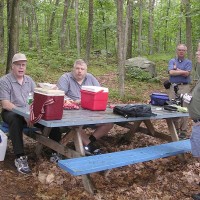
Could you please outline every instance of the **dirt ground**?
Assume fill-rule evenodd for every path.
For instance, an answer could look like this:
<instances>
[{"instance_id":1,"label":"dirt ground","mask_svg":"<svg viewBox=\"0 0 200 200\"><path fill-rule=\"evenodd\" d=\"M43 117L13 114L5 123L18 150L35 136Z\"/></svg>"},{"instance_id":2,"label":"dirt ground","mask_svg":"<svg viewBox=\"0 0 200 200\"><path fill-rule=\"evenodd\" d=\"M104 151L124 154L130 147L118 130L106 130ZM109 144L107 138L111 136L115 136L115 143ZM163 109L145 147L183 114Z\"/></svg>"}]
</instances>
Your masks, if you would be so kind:
<instances>
[{"instance_id":1,"label":"dirt ground","mask_svg":"<svg viewBox=\"0 0 200 200\"><path fill-rule=\"evenodd\" d=\"M34 152L36 142L26 136L24 137L26 151L29 157L29 162L32 172L30 175L23 175L18 173L13 162L14 158L10 141L8 143L8 148L4 162L0 162L0 200L9 200L13 199L18 200L27 200L31 199L46 200L52 200L56 199L63 200L79 199L80 200L105 200L110 199L114 200L143 199L160 199L166 200L177 199L191 199L190 197L193 193L197 193L199 189L200 176L199 175L200 165L189 153L185 155L186 160L182 161L177 157L173 157L151 161L114 169L107 173L103 172L97 173L93 173L91 176L98 193L93 196L84 191L83 185L80 176L75 177L66 172L62 171L56 164L49 162L49 158L47 153L43 153L39 159L36 159ZM131 140L130 144L120 144L121 139L128 130L120 127L116 125L108 136L102 138L98 143L101 146L103 151L111 152L116 151L135 148L139 147L164 143L165 141L139 132L135 134ZM158 124L154 126L166 134L167 130L163 121Z\"/></svg>"},{"instance_id":2,"label":"dirt ground","mask_svg":"<svg viewBox=\"0 0 200 200\"><path fill-rule=\"evenodd\" d=\"M192 194L200 192L200 178L199 174L200 170L200 163L195 160L190 153L185 155L185 161L182 161L176 156L163 159L159 159L151 161L114 169L109 172L103 172L90 174L97 190L96 195L91 195L86 192L83 187L82 181L80 176L75 177L60 169L57 165L49 161L48 150L45 148L40 158L36 158L34 153L36 142L24 135L25 146L25 150L29 158L29 162L32 172L29 176L18 173L14 165L14 157L10 141L8 141L8 146L6 156L4 161L0 163L0 200L109 200L177 200L190 200ZM115 125L108 135L98 141L99 146L106 152L111 152L165 143L164 140L138 132L134 136L129 143L120 143L121 139L128 129ZM166 134L168 132L165 121L163 120L153 122L156 130ZM191 120L189 124L188 137L191 130Z\"/></svg>"}]
</instances>

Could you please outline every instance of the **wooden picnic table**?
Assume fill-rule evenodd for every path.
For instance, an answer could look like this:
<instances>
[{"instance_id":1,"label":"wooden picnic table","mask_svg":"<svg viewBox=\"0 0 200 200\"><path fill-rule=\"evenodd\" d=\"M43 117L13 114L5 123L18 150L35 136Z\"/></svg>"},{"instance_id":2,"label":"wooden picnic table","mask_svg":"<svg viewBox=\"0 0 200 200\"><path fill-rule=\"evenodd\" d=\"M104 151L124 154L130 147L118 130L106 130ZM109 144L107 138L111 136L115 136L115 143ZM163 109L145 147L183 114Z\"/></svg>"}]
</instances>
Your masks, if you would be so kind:
<instances>
[{"instance_id":1,"label":"wooden picnic table","mask_svg":"<svg viewBox=\"0 0 200 200\"><path fill-rule=\"evenodd\" d=\"M160 134L155 130L151 120L158 120L165 119L171 136L172 141L177 141L179 140L173 121L174 118L184 117L188 117L189 115L188 113L174 112L166 111L161 107L152 106L152 112L158 115L149 117L131 117L127 119L122 116L114 114L112 109L108 108L104 111L93 111L81 109L79 110L64 110L62 120L54 120L48 121L44 120L40 120L39 123L45 126L45 127L42 133L35 133L29 136L40 142L39 143L36 148L36 154L39 155L42 149L42 145L46 146L69 158L73 158L82 156L86 156L84 150L80 133L84 125L88 125L108 123L115 123L119 125L124 126L130 129L131 133L135 133L143 121L147 128L147 130L152 136ZM71 127L72 131L66 135L65 142L60 144L48 138L48 136L52 127ZM94 187L90 179L90 175L82 175L83 183L84 187L88 192L93 193L94 191ZM29 118L29 112L27 108L16 107L12 111L24 117ZM73 150L67 147L66 144L71 138L74 142L76 150ZM128 123L130 122L135 122L132 124Z\"/></svg>"}]
</instances>

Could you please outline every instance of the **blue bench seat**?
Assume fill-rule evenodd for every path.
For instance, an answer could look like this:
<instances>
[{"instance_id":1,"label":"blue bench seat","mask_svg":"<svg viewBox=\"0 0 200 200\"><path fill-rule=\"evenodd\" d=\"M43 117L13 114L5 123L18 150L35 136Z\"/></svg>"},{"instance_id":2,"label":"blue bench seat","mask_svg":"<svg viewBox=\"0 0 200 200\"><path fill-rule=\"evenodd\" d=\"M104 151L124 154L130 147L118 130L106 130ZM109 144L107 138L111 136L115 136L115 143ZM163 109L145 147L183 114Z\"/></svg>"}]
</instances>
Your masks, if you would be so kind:
<instances>
[{"instance_id":1,"label":"blue bench seat","mask_svg":"<svg viewBox=\"0 0 200 200\"><path fill-rule=\"evenodd\" d=\"M0 122L0 130L1 130L6 134L10 133L9 132L9 129L8 124L4 122ZM23 132L26 134L36 131L40 130L39 129L35 127L30 128L26 126L23 128Z\"/></svg>"},{"instance_id":2,"label":"blue bench seat","mask_svg":"<svg viewBox=\"0 0 200 200\"><path fill-rule=\"evenodd\" d=\"M58 166L64 170L75 176L80 175L92 173L96 172L110 169L138 163L166 157L173 156L191 151L191 146L189 138L188 140L184 140L157 145L140 148L129 150L122 151L99 155L84 157L83 157L61 160L58 162Z\"/></svg>"}]
</instances>

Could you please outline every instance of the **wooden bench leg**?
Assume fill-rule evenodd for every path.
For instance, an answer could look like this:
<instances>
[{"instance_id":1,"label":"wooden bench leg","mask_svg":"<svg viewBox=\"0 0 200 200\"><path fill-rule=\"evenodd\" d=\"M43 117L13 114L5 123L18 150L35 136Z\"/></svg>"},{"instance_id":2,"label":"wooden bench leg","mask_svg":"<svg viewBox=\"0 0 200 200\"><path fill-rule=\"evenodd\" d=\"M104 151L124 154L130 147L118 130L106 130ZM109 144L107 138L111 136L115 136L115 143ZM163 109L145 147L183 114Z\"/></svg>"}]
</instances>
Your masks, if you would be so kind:
<instances>
[{"instance_id":1,"label":"wooden bench leg","mask_svg":"<svg viewBox=\"0 0 200 200\"><path fill-rule=\"evenodd\" d=\"M129 143L131 139L134 135L135 133L138 129L142 121L137 121L135 122L134 123L134 124L127 123L123 124L120 123L118 124L117 125L130 129L129 131L122 136L118 142L120 144Z\"/></svg>"},{"instance_id":2,"label":"wooden bench leg","mask_svg":"<svg viewBox=\"0 0 200 200\"><path fill-rule=\"evenodd\" d=\"M155 136L155 130L151 121L149 120L145 120L143 121L151 135L154 136Z\"/></svg>"},{"instance_id":3,"label":"wooden bench leg","mask_svg":"<svg viewBox=\"0 0 200 200\"><path fill-rule=\"evenodd\" d=\"M174 124L173 119L168 118L167 120L166 118L166 120L170 134L171 134L172 141L179 141L179 138ZM179 155L178 156L181 161L185 161L185 158L183 154Z\"/></svg>"},{"instance_id":4,"label":"wooden bench leg","mask_svg":"<svg viewBox=\"0 0 200 200\"><path fill-rule=\"evenodd\" d=\"M85 190L91 194L95 194L96 192L96 190L92 181L90 175L82 175L82 180Z\"/></svg>"},{"instance_id":5,"label":"wooden bench leg","mask_svg":"<svg viewBox=\"0 0 200 200\"><path fill-rule=\"evenodd\" d=\"M41 143L38 143L36 147L36 148L35 152L38 157L40 156L43 146ZM42 132L42 135L48 137L52 128L47 127L46 126Z\"/></svg>"},{"instance_id":6,"label":"wooden bench leg","mask_svg":"<svg viewBox=\"0 0 200 200\"><path fill-rule=\"evenodd\" d=\"M173 119L167 118L169 119L166 119L167 124L168 126L169 132L171 135L172 141L179 141L179 140L176 129L174 124Z\"/></svg>"},{"instance_id":7,"label":"wooden bench leg","mask_svg":"<svg viewBox=\"0 0 200 200\"><path fill-rule=\"evenodd\" d=\"M85 153L82 141L81 135L82 127L78 127L80 128L76 128L75 131L74 138L74 142L76 150L77 151L82 155L85 156ZM87 175L82 175L82 179L83 185L86 191L87 191L91 194L94 194L96 190L89 174Z\"/></svg>"},{"instance_id":8,"label":"wooden bench leg","mask_svg":"<svg viewBox=\"0 0 200 200\"><path fill-rule=\"evenodd\" d=\"M76 131L72 130L64 136L63 137L60 142L62 145L66 145L70 140L73 140L75 133L75 132Z\"/></svg>"}]
</instances>

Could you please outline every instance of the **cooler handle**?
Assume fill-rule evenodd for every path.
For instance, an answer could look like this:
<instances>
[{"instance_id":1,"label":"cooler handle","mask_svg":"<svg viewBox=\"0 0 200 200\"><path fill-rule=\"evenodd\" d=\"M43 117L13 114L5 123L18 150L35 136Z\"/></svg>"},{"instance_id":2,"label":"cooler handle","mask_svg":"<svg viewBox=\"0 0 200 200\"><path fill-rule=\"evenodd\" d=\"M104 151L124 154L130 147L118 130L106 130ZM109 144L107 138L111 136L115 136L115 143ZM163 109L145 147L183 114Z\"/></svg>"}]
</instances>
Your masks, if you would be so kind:
<instances>
[{"instance_id":1,"label":"cooler handle","mask_svg":"<svg viewBox=\"0 0 200 200\"><path fill-rule=\"evenodd\" d=\"M84 90L82 91L86 91L88 92L86 93L95 94L93 93L97 94L105 92L103 91L105 90L101 90L97 92L88 91L89 90Z\"/></svg>"},{"instance_id":2,"label":"cooler handle","mask_svg":"<svg viewBox=\"0 0 200 200\"><path fill-rule=\"evenodd\" d=\"M53 104L55 102L54 99L51 99L47 100L47 101L43 103L40 113L37 117L34 116L33 107L34 100L30 106L30 119L31 123L36 123L40 120L41 120L42 117L45 113L45 109L44 108L48 105Z\"/></svg>"}]
</instances>

